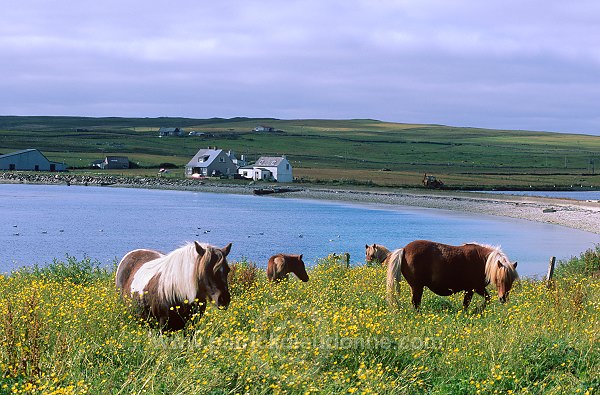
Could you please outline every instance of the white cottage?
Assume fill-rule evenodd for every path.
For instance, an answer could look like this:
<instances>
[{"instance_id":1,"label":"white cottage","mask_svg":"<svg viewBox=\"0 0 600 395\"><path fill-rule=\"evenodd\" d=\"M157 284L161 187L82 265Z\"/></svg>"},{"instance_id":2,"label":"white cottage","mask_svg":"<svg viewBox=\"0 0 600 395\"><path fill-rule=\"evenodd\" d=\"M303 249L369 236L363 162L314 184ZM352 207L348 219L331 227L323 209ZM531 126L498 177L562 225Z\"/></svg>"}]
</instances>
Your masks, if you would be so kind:
<instances>
[{"instance_id":1,"label":"white cottage","mask_svg":"<svg viewBox=\"0 0 600 395\"><path fill-rule=\"evenodd\" d=\"M237 172L246 178L251 178L254 180L271 180L279 182L293 182L292 166L284 155L280 157L260 157L253 166L246 166L239 169Z\"/></svg>"}]
</instances>

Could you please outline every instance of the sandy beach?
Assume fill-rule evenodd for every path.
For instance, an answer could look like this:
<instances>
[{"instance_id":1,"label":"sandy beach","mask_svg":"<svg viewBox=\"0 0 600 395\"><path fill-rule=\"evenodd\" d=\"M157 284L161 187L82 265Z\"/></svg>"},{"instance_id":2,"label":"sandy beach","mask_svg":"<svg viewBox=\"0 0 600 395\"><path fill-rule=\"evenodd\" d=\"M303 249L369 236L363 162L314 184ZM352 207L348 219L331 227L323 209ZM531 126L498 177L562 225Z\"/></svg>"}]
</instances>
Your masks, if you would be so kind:
<instances>
[{"instance_id":1,"label":"sandy beach","mask_svg":"<svg viewBox=\"0 0 600 395\"><path fill-rule=\"evenodd\" d=\"M509 217L554 224L594 233L600 234L600 202L523 196L486 194L458 191L411 189L367 189L308 186L293 184L300 191L274 194L260 197L265 199L276 198L290 198L311 199L360 203L374 203L440 209ZM99 177L79 176L58 174L53 176L24 175L11 173L0 173L0 183L64 184L69 185L101 185L115 187L127 187L157 189L186 190L201 192L243 194L252 194L257 185L232 184L208 181L200 183L195 180L186 180L151 178L138 178L105 176Z\"/></svg>"},{"instance_id":2,"label":"sandy beach","mask_svg":"<svg viewBox=\"0 0 600 395\"><path fill-rule=\"evenodd\" d=\"M406 191L364 191L312 189L293 193L296 197L315 199L338 200L352 202L369 202L449 210L509 217L560 225L593 233L600 234L600 202L585 202L566 199L543 198L537 197L497 195L454 191L426 191L422 192Z\"/></svg>"}]
</instances>

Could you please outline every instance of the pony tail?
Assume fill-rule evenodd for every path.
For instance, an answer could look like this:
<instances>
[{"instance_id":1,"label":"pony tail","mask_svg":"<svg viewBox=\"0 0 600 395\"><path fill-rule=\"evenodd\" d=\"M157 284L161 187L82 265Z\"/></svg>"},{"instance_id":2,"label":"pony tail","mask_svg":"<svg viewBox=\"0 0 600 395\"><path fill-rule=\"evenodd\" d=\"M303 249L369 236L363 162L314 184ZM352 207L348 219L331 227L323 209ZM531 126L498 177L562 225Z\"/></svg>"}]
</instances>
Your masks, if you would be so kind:
<instances>
[{"instance_id":1,"label":"pony tail","mask_svg":"<svg viewBox=\"0 0 600 395\"><path fill-rule=\"evenodd\" d=\"M399 282L402 280L401 265L404 253L404 249L402 248L392 252L388 259L387 278L386 286L387 292L387 297L388 303L392 306L398 306L398 298L400 289Z\"/></svg>"}]
</instances>

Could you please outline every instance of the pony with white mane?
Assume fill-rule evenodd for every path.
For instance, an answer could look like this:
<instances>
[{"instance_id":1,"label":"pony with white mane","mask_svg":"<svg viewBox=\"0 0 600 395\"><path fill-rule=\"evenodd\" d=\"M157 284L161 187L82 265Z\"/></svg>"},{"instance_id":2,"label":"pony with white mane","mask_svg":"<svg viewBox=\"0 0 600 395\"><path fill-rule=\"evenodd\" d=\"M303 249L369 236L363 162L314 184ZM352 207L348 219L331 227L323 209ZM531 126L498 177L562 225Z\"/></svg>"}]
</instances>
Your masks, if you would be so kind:
<instances>
[{"instance_id":1,"label":"pony with white mane","mask_svg":"<svg viewBox=\"0 0 600 395\"><path fill-rule=\"evenodd\" d=\"M481 307L482 311L491 298L485 287L491 283L497 290L500 302L506 302L513 283L519 277L516 270L517 262L511 263L507 256L497 247L475 243L469 243L459 246L453 246L425 240L418 240L410 243L403 248L394 251L389 254L384 262L387 266L387 290L389 303L397 303L397 297L399 290L399 282L404 275L412 291L412 303L415 309L419 309L424 287L441 296L447 296L464 290L463 308L467 309L475 292L484 297L484 303Z\"/></svg>"},{"instance_id":2,"label":"pony with white mane","mask_svg":"<svg viewBox=\"0 0 600 395\"><path fill-rule=\"evenodd\" d=\"M227 280L229 268L226 258L230 251L232 243L221 249L204 243L193 242L185 245L165 255L157 250L139 249L128 252L121 260L117 269L115 283L123 298L134 302L142 318L153 317L158 320L161 329L174 330L182 329L190 318L195 314L202 315L206 308L206 300L209 296L219 308L225 308L231 303Z\"/></svg>"}]
</instances>

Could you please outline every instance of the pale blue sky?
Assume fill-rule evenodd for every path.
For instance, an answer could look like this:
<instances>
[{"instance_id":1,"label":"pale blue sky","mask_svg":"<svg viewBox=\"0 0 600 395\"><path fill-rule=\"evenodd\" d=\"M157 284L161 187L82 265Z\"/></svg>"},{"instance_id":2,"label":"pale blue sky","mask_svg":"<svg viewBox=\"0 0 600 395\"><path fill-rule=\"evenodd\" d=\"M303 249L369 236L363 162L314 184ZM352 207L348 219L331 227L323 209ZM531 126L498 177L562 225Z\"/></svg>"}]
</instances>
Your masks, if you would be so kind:
<instances>
[{"instance_id":1,"label":"pale blue sky","mask_svg":"<svg viewBox=\"0 0 600 395\"><path fill-rule=\"evenodd\" d=\"M144 117L177 116L200 118L245 116L286 118L372 118L388 121L600 134L600 1L427 0L401 0L230 1L48 0L4 0L0 17L0 115L66 115Z\"/></svg>"}]
</instances>

